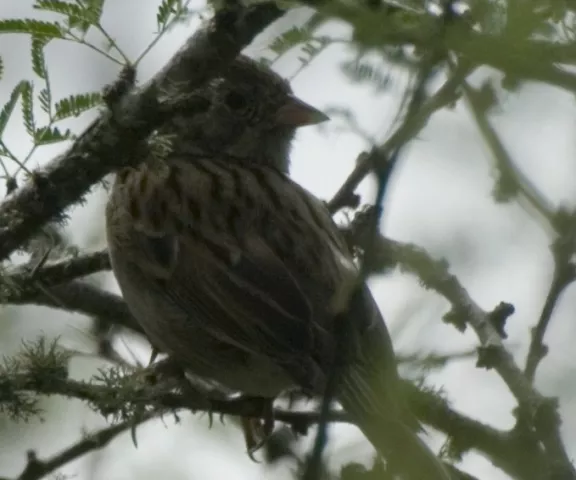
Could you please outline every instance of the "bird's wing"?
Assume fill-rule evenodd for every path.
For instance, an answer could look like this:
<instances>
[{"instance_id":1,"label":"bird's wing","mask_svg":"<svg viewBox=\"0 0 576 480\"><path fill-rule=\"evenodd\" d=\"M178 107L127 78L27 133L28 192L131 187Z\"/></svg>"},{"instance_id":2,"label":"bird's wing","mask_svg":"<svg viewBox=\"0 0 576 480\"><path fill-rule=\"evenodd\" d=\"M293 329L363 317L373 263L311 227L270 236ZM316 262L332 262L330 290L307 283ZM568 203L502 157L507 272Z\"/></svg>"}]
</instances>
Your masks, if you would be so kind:
<instances>
[{"instance_id":1,"label":"bird's wing","mask_svg":"<svg viewBox=\"0 0 576 480\"><path fill-rule=\"evenodd\" d=\"M162 290L163 294L218 340L251 353L265 355L284 367L300 385L312 387L318 376L331 360L333 341L331 321L339 293L357 272L340 235L324 205L305 190L277 171L262 167L241 167L234 163L200 158L186 158L152 171L145 168L120 181L124 204L140 240L136 259Z\"/></svg>"},{"instance_id":2,"label":"bird's wing","mask_svg":"<svg viewBox=\"0 0 576 480\"><path fill-rule=\"evenodd\" d=\"M124 225L131 225L130 237L136 237L137 248L123 249L122 255L132 255L130 261L154 283L154 291L166 299L161 313L183 312L195 326L217 341L218 352L230 353L226 347L263 357L284 369L296 384L319 394L332 361L342 325L348 325L346 343L353 351L338 351L345 368L339 384L338 399L374 445L389 461L399 465L414 478L448 479L441 465L413 431L417 427L400 394L393 350L388 333L368 288L364 285L353 291L345 310L335 311L339 293L347 291L357 275L344 245L324 206L298 186L277 172L263 168L245 168L212 160L187 159L188 163L174 161L165 168L151 172L144 168L120 179L112 200L126 210L110 209L109 220L115 221L114 215L124 216ZM169 328L164 318L159 328ZM184 332L188 344L191 332Z\"/></svg>"}]
</instances>

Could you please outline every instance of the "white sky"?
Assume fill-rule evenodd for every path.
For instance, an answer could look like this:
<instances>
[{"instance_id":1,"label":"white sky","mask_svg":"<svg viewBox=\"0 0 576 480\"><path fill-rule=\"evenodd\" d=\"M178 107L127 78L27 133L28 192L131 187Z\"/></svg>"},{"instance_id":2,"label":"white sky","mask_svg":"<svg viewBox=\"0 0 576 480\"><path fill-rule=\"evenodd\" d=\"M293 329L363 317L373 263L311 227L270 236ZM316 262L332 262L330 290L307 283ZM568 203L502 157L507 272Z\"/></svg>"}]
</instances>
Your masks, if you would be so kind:
<instances>
[{"instance_id":1,"label":"white sky","mask_svg":"<svg viewBox=\"0 0 576 480\"><path fill-rule=\"evenodd\" d=\"M465 107L460 103L455 110L438 112L418 138L408 147L387 198L384 231L393 238L422 245L435 257L444 257L477 302L488 311L501 301L513 302L517 312L509 319L507 344L523 364L531 326L536 322L550 281L552 264L547 248L550 240L537 222L514 202L498 206L491 198L494 176L492 159ZM184 415L182 424L174 427L169 419L139 428L139 449L134 449L128 434L115 442L112 447L64 470L80 479L133 479L165 477L173 479L290 479L285 465L270 471L246 458L241 435L230 426L206 432L207 418ZM501 92L502 105L490 118L516 162L554 204L574 205L576 175L573 99L567 93L530 83L519 92ZM421 289L414 278L396 273L372 280L376 296L394 336L398 352L457 352L476 347L478 341L470 331L463 335L440 321L448 304L436 295ZM320 108L337 105L352 108L365 130L380 136L388 130L407 79L406 73L391 68L391 89L378 97L370 88L351 85L339 71L339 64L351 54L338 44L326 51L292 82L295 92L302 98ZM50 399L45 424L11 425L0 419L0 475L9 476L20 471L26 449L37 448L40 455L49 455L78 438L81 429L102 425L101 419L76 402ZM343 132L337 119L323 132L312 126L300 132L293 153L293 177L321 198L329 198L352 170L356 156L367 146L355 135ZM429 383L444 387L455 409L502 428L511 426L513 401L497 374L474 368L474 360L455 362L442 372L430 375ZM546 339L552 350L540 368L536 384L545 394L561 396L561 412L571 455L575 453L574 365L572 347L576 326L572 320L576 297L571 287L561 299ZM98 90L115 78L117 68L88 49L60 42L47 49L54 96ZM63 336L63 341L76 346L86 340L82 331L90 322L80 317L38 308L6 309L1 319L0 353L13 353L22 337L33 338L41 332ZM103 23L129 55L136 56L154 36L156 0L109 1ZM5 63L5 74L0 83L0 104L4 103L18 79L32 78L27 37L9 36L0 40L0 54ZM68 230L79 245L102 246L102 210L104 197L98 193L87 206L75 210ZM163 39L142 64L138 79L145 80L162 66L192 30L181 26ZM368 459L369 450L352 427L336 428L338 463L359 457ZM506 478L475 454L466 457L463 466L483 480ZM12 150L23 157L30 147L16 116L5 137ZM0 18L30 16L30 0L0 0ZM72 373L88 377L98 364L90 359L75 360ZM39 149L31 164L41 164L63 149L59 146ZM292 54L276 64L279 72L289 77L297 68ZM88 115L65 125L77 131L89 121ZM267 42L262 38L249 51L261 54ZM493 72L483 72L481 77L501 78ZM346 26L332 27L345 35ZM88 475L93 466L97 474Z\"/></svg>"}]
</instances>

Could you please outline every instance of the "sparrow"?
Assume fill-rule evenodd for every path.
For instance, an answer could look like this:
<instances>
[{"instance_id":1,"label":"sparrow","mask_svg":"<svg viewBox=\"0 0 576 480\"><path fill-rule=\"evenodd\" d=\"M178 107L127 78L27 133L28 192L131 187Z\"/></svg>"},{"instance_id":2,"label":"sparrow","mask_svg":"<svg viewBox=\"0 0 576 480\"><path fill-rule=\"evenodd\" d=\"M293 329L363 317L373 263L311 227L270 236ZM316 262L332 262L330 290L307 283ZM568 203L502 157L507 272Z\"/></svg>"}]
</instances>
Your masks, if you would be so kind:
<instances>
[{"instance_id":1,"label":"sparrow","mask_svg":"<svg viewBox=\"0 0 576 480\"><path fill-rule=\"evenodd\" d=\"M367 286L359 281L359 271L352 254L324 203L288 177L290 151L297 128L327 120L325 114L294 96L289 83L267 67L240 55L220 75L199 89L187 93L160 131L170 135L170 147L165 155L150 155L137 165L118 171L106 209L107 236L112 267L125 301L154 346L197 376L213 380L233 391L272 400L282 393L297 388L312 395L322 396L334 364L342 365L336 397L381 455L407 480L446 480L450 478L439 460L416 434L420 427L402 398L392 342L383 319ZM340 352L338 336L343 315L348 323L345 352Z\"/></svg>"}]
</instances>

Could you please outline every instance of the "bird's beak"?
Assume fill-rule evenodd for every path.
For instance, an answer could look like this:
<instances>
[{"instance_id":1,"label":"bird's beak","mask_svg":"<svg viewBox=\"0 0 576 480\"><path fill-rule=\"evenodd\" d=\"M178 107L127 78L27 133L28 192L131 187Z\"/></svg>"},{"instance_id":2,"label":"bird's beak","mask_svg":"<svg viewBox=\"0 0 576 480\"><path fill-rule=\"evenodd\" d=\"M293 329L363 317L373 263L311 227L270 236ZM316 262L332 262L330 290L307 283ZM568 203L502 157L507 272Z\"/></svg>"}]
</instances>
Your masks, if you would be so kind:
<instances>
[{"instance_id":1,"label":"bird's beak","mask_svg":"<svg viewBox=\"0 0 576 480\"><path fill-rule=\"evenodd\" d=\"M276 122L280 125L298 127L317 124L328 120L329 118L326 114L297 98L293 96L289 96L287 101L277 110L276 117Z\"/></svg>"}]
</instances>

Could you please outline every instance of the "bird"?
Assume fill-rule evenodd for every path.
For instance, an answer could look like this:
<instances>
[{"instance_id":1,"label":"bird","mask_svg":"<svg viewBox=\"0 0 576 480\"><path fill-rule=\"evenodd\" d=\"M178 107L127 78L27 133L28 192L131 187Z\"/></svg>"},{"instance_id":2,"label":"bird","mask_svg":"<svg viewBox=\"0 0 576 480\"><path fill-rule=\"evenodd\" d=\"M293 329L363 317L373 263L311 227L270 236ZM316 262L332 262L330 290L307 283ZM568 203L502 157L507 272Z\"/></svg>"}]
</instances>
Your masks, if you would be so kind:
<instances>
[{"instance_id":1,"label":"bird","mask_svg":"<svg viewBox=\"0 0 576 480\"><path fill-rule=\"evenodd\" d=\"M148 155L136 165L118 171L106 207L106 230L112 268L126 303L155 348L165 353L194 375L217 382L231 391L272 400L291 388L321 397L333 367L342 364L335 397L386 461L410 480L446 480L450 478L441 462L417 435L421 427L402 397L394 350L385 322L349 248L325 204L289 177L290 151L298 128L326 121L327 115L295 96L288 81L261 63L240 54L211 81L183 96L158 132L171 138L165 155ZM338 347L343 318L346 322L345 352Z\"/></svg>"}]
</instances>

